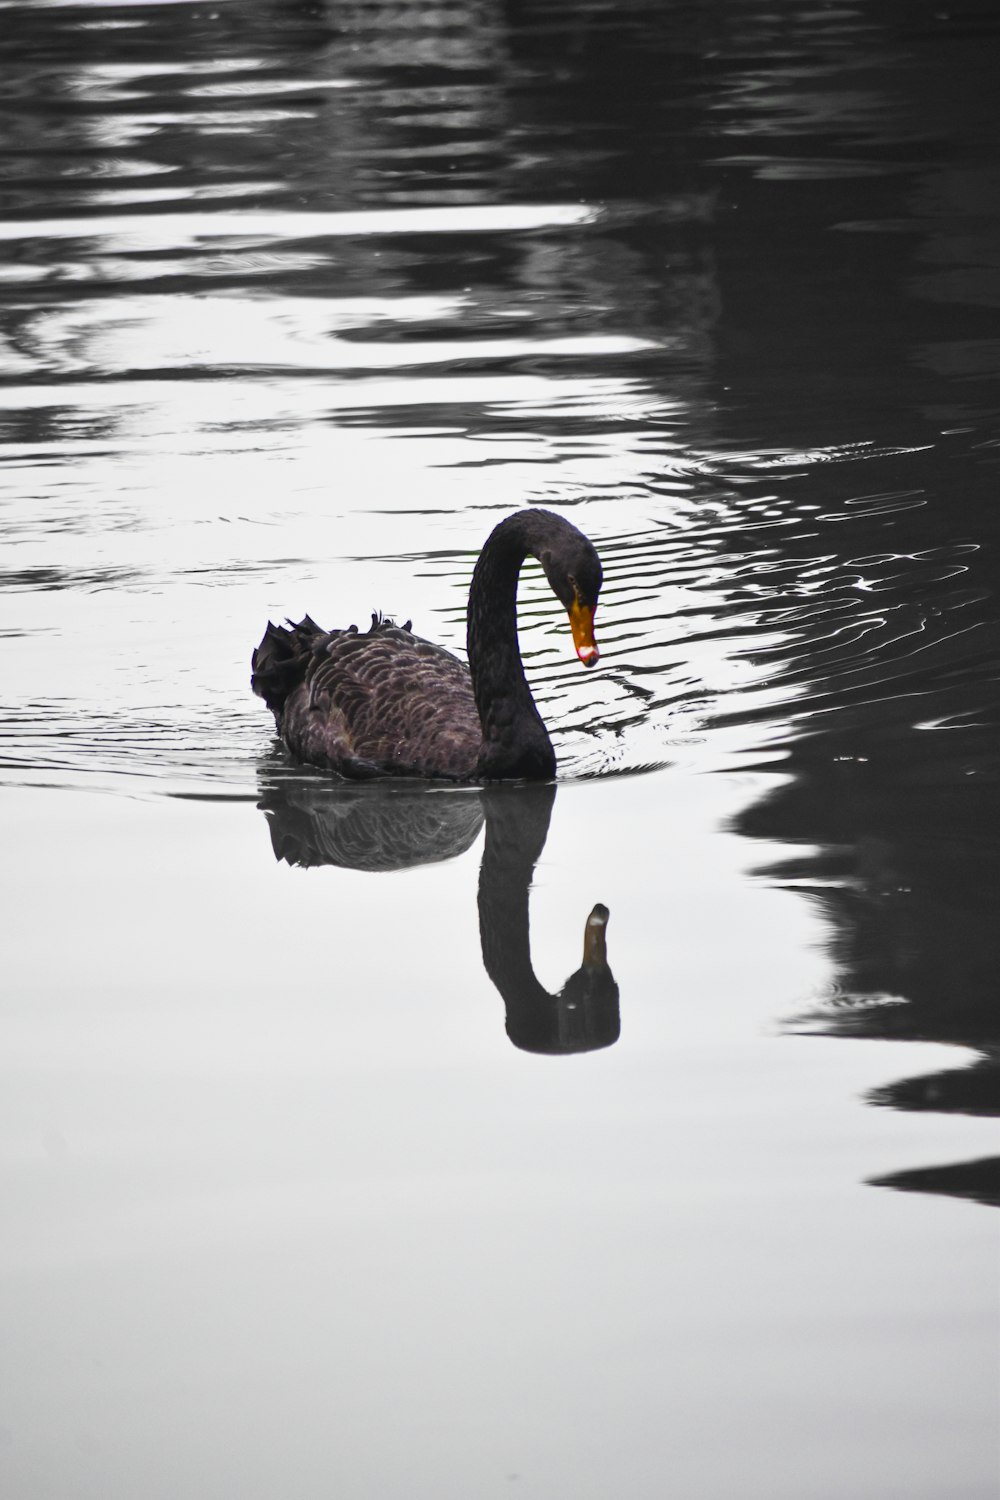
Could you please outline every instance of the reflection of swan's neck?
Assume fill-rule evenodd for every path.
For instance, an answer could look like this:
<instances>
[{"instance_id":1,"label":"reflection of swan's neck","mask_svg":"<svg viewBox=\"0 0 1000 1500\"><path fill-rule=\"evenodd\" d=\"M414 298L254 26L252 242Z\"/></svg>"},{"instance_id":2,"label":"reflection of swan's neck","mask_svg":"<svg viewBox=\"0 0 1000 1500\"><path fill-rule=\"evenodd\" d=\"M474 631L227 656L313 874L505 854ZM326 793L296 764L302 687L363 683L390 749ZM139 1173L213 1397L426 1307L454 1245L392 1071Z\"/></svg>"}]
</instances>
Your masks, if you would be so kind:
<instances>
[{"instance_id":1,"label":"reflection of swan's neck","mask_svg":"<svg viewBox=\"0 0 1000 1500\"><path fill-rule=\"evenodd\" d=\"M605 907L594 907L587 922L583 965L569 978L558 996L548 993L535 977L531 962L529 928L529 892L534 867L544 848L556 787L544 784L539 786L483 790L482 797L486 820L486 837L479 883L479 919L484 966L504 1001L508 1036L519 1049L552 1054L584 1051L611 1045L619 1036L618 990L607 964L605 930L608 914Z\"/></svg>"},{"instance_id":2,"label":"reflection of swan's neck","mask_svg":"<svg viewBox=\"0 0 1000 1500\"><path fill-rule=\"evenodd\" d=\"M531 879L536 862L545 845L556 787L545 785L483 793L486 810L486 835L480 874L478 898L483 963L489 976L503 998L508 1012L508 1030L513 1013L533 1011L539 1002L552 999L534 975L530 952L529 901Z\"/></svg>"},{"instance_id":3,"label":"reflection of swan's neck","mask_svg":"<svg viewBox=\"0 0 1000 1500\"><path fill-rule=\"evenodd\" d=\"M531 518L518 515L501 524L490 536L477 562L470 589L467 620L467 647L474 694L484 737L477 774L488 779L493 777L543 779L555 776L556 762L551 743L528 686L518 645L516 607L519 572L525 559L541 542Z\"/></svg>"}]
</instances>

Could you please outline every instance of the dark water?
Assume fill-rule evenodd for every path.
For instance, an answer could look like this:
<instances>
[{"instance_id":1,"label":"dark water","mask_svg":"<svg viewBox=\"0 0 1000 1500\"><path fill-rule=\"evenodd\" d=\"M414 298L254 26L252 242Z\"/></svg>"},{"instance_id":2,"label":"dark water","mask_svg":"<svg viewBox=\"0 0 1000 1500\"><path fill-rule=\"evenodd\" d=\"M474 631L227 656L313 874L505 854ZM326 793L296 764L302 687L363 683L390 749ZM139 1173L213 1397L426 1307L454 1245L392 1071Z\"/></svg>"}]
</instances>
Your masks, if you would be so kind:
<instances>
[{"instance_id":1,"label":"dark water","mask_svg":"<svg viewBox=\"0 0 1000 1500\"><path fill-rule=\"evenodd\" d=\"M3 894L7 934L2 1155L6 1195L0 1473L11 1496L446 1495L986 1497L997 1488L997 1206L1000 634L997 587L1000 330L1000 20L991 4L659 3L0 3L0 377ZM363 623L379 607L460 650L470 567L495 520L526 502L563 510L596 541L605 565L599 671L579 673L539 571L522 583L521 647L561 762L559 792L341 788L287 765L247 684L249 655L269 615Z\"/></svg>"}]
</instances>

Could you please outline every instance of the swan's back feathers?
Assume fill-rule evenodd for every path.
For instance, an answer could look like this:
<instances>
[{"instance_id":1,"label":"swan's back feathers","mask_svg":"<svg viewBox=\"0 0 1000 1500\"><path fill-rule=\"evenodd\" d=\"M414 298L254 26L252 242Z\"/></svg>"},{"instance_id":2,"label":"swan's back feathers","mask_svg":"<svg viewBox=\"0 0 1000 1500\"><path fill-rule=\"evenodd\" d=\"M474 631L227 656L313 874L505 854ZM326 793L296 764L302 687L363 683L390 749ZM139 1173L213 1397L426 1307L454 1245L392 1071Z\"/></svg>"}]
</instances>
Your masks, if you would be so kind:
<instances>
[{"instance_id":1,"label":"swan's back feathers","mask_svg":"<svg viewBox=\"0 0 1000 1500\"><path fill-rule=\"evenodd\" d=\"M361 634L355 626L325 633L308 616L297 624L269 626L253 657L252 687L271 707L281 736L297 758L356 777L386 774L466 778L474 774L482 736L467 667L447 651L412 634L411 630L375 615L370 630Z\"/></svg>"}]
</instances>

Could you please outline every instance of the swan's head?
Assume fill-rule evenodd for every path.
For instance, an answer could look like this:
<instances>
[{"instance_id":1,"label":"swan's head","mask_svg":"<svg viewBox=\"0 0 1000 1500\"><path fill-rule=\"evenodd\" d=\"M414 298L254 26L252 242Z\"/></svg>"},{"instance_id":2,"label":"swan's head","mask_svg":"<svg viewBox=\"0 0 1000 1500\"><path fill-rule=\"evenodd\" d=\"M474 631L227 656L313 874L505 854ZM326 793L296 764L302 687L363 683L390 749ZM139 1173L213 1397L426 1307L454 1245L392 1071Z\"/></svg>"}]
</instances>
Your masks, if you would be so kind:
<instances>
[{"instance_id":1,"label":"swan's head","mask_svg":"<svg viewBox=\"0 0 1000 1500\"><path fill-rule=\"evenodd\" d=\"M588 668L596 664L600 656L594 633L594 617L602 581L602 567L596 550L588 538L567 522L565 530L541 551L540 560L551 588L568 612L575 649L580 660Z\"/></svg>"}]
</instances>

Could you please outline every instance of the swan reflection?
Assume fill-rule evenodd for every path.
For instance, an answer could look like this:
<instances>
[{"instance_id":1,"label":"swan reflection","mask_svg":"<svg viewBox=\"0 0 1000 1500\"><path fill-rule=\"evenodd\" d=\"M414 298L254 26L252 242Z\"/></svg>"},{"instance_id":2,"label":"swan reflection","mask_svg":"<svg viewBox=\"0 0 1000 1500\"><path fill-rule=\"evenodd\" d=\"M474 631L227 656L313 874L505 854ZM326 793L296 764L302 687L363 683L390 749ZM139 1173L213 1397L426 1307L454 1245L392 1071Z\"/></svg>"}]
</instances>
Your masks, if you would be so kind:
<instances>
[{"instance_id":1,"label":"swan reflection","mask_svg":"<svg viewBox=\"0 0 1000 1500\"><path fill-rule=\"evenodd\" d=\"M298 767L293 773L278 763L259 774L260 808L265 814L276 860L300 867L331 865L368 872L397 871L451 859L469 850L481 830L484 813L476 791L434 789L405 782L375 782L359 788Z\"/></svg>"},{"instance_id":2,"label":"swan reflection","mask_svg":"<svg viewBox=\"0 0 1000 1500\"><path fill-rule=\"evenodd\" d=\"M548 784L522 787L491 787L481 792L486 818L486 836L479 883L479 920L484 966L506 1005L508 1035L515 1046L527 1051L552 1053L595 1050L615 1043L620 1031L618 989L607 962L606 944L607 908L597 904L586 919L583 961L556 995L548 993L533 974L529 940L529 892L532 873L545 845L556 788Z\"/></svg>"},{"instance_id":3,"label":"swan reflection","mask_svg":"<svg viewBox=\"0 0 1000 1500\"><path fill-rule=\"evenodd\" d=\"M459 789L387 781L355 786L276 761L259 768L259 806L267 821L275 859L301 868L327 865L372 872L396 871L452 858L470 849L485 821L486 833L478 887L479 926L484 968L505 1002L507 1035L522 1050L551 1054L590 1051L613 1045L620 1033L619 992L607 959L606 933L609 912L597 903L585 920L582 962L556 994L549 993L536 978L531 961L529 911L531 878L546 841L556 789L552 784Z\"/></svg>"}]
</instances>

